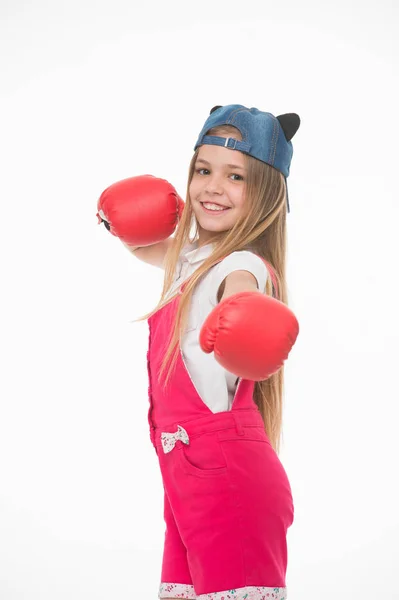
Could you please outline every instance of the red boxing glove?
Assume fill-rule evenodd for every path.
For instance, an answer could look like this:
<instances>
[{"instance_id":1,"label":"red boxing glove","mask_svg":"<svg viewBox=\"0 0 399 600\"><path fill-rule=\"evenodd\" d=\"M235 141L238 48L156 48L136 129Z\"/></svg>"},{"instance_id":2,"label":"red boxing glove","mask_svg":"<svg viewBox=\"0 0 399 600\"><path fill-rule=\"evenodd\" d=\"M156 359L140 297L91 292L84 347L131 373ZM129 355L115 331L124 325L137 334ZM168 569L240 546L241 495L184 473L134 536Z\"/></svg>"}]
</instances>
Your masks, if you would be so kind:
<instances>
[{"instance_id":1,"label":"red boxing glove","mask_svg":"<svg viewBox=\"0 0 399 600\"><path fill-rule=\"evenodd\" d=\"M103 221L112 234L119 238L128 245L140 247L151 245L168 238L174 231L185 205L173 186L168 181L149 175L141 175L116 182L104 190L97 203L97 215L99 224Z\"/></svg>"},{"instance_id":2,"label":"red boxing glove","mask_svg":"<svg viewBox=\"0 0 399 600\"><path fill-rule=\"evenodd\" d=\"M299 324L294 314L285 304L274 298L257 291L244 291L232 295L221 301L210 313L202 326L199 339L202 350L207 353L214 351L215 359L227 370L242 378L257 381L264 380L281 368L296 340L299 330Z\"/></svg>"}]
</instances>

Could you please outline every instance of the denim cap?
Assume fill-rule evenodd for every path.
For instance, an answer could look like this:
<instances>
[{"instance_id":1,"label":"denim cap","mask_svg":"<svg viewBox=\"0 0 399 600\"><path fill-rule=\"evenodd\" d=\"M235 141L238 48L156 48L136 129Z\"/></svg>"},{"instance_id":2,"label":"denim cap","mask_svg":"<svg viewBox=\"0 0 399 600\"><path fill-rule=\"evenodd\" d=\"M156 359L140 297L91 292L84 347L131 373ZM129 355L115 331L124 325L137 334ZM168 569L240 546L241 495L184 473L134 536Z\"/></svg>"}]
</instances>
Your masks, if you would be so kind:
<instances>
[{"instance_id":1,"label":"denim cap","mask_svg":"<svg viewBox=\"0 0 399 600\"><path fill-rule=\"evenodd\" d=\"M204 144L217 145L242 152L270 165L282 173L285 179L287 198L287 209L290 213L287 182L293 151L291 140L300 126L300 117L295 113L287 113L276 117L270 113L261 111L256 108L250 108L237 104L223 106L216 106L212 108L195 144L194 150ZM211 136L206 134L210 129L223 125L230 125L236 127L241 133L242 141L229 137Z\"/></svg>"}]
</instances>

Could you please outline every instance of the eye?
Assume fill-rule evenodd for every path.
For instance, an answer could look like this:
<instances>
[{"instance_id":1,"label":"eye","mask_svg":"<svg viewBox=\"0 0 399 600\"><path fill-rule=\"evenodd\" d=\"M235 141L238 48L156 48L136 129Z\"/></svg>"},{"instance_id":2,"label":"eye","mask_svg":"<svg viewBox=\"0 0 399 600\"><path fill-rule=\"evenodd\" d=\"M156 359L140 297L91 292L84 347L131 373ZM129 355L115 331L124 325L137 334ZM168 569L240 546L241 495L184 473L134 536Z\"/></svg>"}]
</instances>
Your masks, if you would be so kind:
<instances>
[{"instance_id":1,"label":"eye","mask_svg":"<svg viewBox=\"0 0 399 600\"><path fill-rule=\"evenodd\" d=\"M205 168L198 168L194 171L198 174L201 175L208 175L210 172L210 170ZM237 181L242 181L244 180L243 176L240 175L236 173L229 175L229 177L235 178L232 180Z\"/></svg>"}]
</instances>

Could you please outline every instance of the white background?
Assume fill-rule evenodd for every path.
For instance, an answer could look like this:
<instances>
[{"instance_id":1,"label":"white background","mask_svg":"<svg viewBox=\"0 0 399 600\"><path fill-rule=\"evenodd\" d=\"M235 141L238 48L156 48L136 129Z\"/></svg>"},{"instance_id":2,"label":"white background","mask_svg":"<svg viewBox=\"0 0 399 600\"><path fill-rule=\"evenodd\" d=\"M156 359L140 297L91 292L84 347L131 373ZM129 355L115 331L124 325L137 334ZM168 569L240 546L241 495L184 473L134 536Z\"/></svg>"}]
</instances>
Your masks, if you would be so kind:
<instances>
[{"instance_id":1,"label":"white background","mask_svg":"<svg viewBox=\"0 0 399 600\"><path fill-rule=\"evenodd\" d=\"M210 109L217 104L240 103L274 113L298 112L302 125L293 140L294 154L288 181L291 207L288 223L288 280L290 303L300 322L301 332L287 364L283 450L280 456L291 481L297 514L289 535L288 593L290 600L391 600L399 598L397 457L398 401L397 369L399 328L397 315L398 203L396 183L398 152L398 5L392 0L323 3L252 1L155 2L72 0L61 2L3 0L0 5L1 107L1 247L0 586L0 600L156 600L158 590L164 530L162 481L147 427L147 323L130 323L155 306L162 288L162 271L138 261L96 221L96 202L103 189L119 179L147 172L170 180L183 197L193 145Z\"/></svg>"}]
</instances>

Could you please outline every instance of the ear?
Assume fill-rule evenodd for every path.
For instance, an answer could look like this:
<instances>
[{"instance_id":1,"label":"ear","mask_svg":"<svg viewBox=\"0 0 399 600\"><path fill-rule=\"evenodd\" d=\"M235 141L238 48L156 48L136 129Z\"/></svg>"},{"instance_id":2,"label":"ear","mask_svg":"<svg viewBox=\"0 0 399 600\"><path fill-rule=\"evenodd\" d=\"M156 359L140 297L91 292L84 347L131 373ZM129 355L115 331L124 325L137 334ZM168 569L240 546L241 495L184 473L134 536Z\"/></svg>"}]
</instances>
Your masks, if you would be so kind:
<instances>
[{"instance_id":1,"label":"ear","mask_svg":"<svg viewBox=\"0 0 399 600\"><path fill-rule=\"evenodd\" d=\"M222 107L221 105L217 105L219 106L215 106L211 109L209 114L211 114L218 109Z\"/></svg>"},{"instance_id":2,"label":"ear","mask_svg":"<svg viewBox=\"0 0 399 600\"><path fill-rule=\"evenodd\" d=\"M294 113L285 113L287 114L280 115L276 117L278 120L284 132L287 142L288 142L292 139L299 128L300 124L300 118L298 114Z\"/></svg>"}]
</instances>

